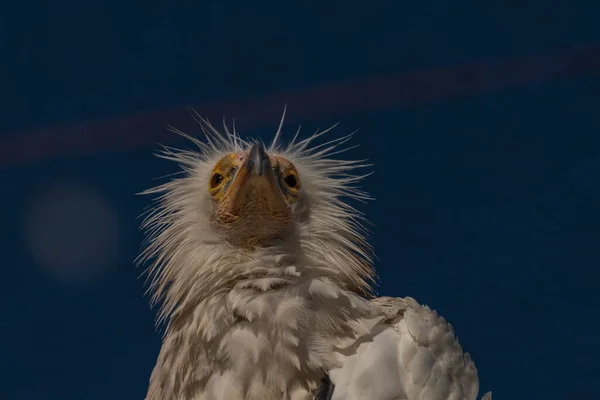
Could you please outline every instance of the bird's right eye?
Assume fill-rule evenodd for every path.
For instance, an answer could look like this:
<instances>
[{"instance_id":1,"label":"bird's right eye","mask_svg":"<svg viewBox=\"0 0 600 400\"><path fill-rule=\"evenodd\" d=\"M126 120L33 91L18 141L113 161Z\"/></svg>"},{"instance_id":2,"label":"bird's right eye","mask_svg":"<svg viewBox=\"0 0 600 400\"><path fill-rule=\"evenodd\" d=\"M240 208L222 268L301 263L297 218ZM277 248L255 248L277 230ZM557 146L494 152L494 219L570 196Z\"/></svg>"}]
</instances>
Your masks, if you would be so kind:
<instances>
[{"instance_id":1,"label":"bird's right eye","mask_svg":"<svg viewBox=\"0 0 600 400\"><path fill-rule=\"evenodd\" d=\"M224 179L224 177L222 174L218 173L214 173L211 178L210 183L210 185L211 189L215 189L220 186Z\"/></svg>"},{"instance_id":2,"label":"bird's right eye","mask_svg":"<svg viewBox=\"0 0 600 400\"><path fill-rule=\"evenodd\" d=\"M297 179L295 175L293 174L289 174L284 178L284 182L285 182L287 186L293 189L296 189L298 185Z\"/></svg>"}]
</instances>

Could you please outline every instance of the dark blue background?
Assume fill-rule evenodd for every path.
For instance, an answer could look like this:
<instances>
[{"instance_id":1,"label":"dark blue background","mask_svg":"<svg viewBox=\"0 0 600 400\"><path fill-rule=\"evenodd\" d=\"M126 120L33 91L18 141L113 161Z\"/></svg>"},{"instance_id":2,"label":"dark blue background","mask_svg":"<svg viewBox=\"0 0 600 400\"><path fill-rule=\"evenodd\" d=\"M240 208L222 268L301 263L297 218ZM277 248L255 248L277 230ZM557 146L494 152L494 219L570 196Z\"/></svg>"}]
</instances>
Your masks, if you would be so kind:
<instances>
[{"instance_id":1,"label":"dark blue background","mask_svg":"<svg viewBox=\"0 0 600 400\"><path fill-rule=\"evenodd\" d=\"M59 0L3 5L0 14L0 146L2 275L3 314L0 325L0 399L142 399L161 342L138 270L133 265L141 240L138 217L150 200L133 194L158 183L154 178L176 171L176 166L153 157L154 140L127 118L151 118L163 109L181 110L186 104L200 104L232 119L242 98L244 115L266 116L236 120L242 134L271 138L285 101L290 103L287 139L301 122L307 132L340 120L339 135L360 128L353 142L361 145L347 156L371 159L375 172L363 185L378 200L360 207L373 223L381 294L413 297L436 308L453 323L465 349L471 352L479 368L482 391L493 390L497 399L561 399L592 398L598 393L593 381L599 376L597 334L600 201L600 89L598 53L589 53L565 73L547 74L554 64L573 63L562 50L600 43L599 3L591 1L525 1L426 0L418 2L274 3L193 2L165 4L136 1ZM364 111L348 106L348 95L366 77L407 76L416 71L438 79L420 101L386 101L392 94L403 100L404 93L369 93ZM466 82L442 71L482 60L489 64L474 71L510 70L517 84L487 84L476 76ZM533 54L554 54L520 79L521 66L505 60L526 59ZM320 112L304 89L326 87L328 112ZM179 115L148 124L162 131L166 124L190 126L190 119ZM267 110L257 109L266 95L282 92ZM164 133L162 142L185 146L178 138Z\"/></svg>"}]
</instances>

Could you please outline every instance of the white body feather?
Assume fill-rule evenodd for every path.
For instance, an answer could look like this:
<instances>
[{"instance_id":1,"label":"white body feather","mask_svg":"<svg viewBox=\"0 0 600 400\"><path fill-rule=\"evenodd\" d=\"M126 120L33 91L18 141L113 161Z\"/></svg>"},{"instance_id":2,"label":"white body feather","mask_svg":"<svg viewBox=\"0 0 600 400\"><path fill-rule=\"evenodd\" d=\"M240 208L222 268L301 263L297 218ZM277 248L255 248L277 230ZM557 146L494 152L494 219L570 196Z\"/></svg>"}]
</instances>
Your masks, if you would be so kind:
<instances>
[{"instance_id":1,"label":"white body feather","mask_svg":"<svg viewBox=\"0 0 600 400\"><path fill-rule=\"evenodd\" d=\"M200 148L200 152L164 150L162 156L181 164L187 174L146 193L160 194L158 207L151 211L143 225L149 232L142 260L155 260L149 270L153 300L162 302L160 320L168 323L159 356L151 377L147 400L310 400L322 378L328 373L335 386L334 400L475 400L478 390L477 371L469 356L464 356L450 326L433 312L410 299L369 299L369 281L372 275L370 249L361 223L362 215L343 201L344 196L364 201L368 196L353 185L364 176L351 175L351 170L364 166L359 162L328 159L348 136L309 149L309 144L324 131L283 148L278 144L279 130L268 153L284 157L294 163L303 182L301 196L293 206L294 231L272 245L256 249L243 249L229 243L213 223L214 204L206 189L213 165L227 153L243 151L250 145L234 133L219 134L206 120L198 119L208 138L208 144L192 139Z\"/></svg>"},{"instance_id":2,"label":"white body feather","mask_svg":"<svg viewBox=\"0 0 600 400\"><path fill-rule=\"evenodd\" d=\"M422 306L411 298L379 298L372 301L384 308L385 318L374 318L361 321L361 327L366 331L358 334L356 340L341 340L335 347L341 349L335 353L341 366L328 372L335 387L332 400L472 400L477 400L479 385L476 368L468 353L464 355L451 325L426 306ZM491 393L485 395L484 400L491 400Z\"/></svg>"}]
</instances>

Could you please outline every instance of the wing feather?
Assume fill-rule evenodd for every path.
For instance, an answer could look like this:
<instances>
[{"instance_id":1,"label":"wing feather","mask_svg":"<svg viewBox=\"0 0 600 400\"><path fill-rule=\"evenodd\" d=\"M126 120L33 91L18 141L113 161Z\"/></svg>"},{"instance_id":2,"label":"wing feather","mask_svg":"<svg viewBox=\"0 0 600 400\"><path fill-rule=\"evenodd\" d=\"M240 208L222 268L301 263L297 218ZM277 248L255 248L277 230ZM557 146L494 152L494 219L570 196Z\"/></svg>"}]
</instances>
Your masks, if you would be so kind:
<instances>
[{"instance_id":1,"label":"wing feather","mask_svg":"<svg viewBox=\"0 0 600 400\"><path fill-rule=\"evenodd\" d=\"M369 333L358 337L354 343L347 341L338 343L338 357L341 367L330 371L330 376L335 388L332 400L476 400L479 392L479 382L476 367L469 354L463 352L458 340L451 325L435 311L426 306L421 305L412 298L401 298L381 297L371 301L380 309L382 318L361 321ZM491 393L487 393L482 400L491 400Z\"/></svg>"}]
</instances>

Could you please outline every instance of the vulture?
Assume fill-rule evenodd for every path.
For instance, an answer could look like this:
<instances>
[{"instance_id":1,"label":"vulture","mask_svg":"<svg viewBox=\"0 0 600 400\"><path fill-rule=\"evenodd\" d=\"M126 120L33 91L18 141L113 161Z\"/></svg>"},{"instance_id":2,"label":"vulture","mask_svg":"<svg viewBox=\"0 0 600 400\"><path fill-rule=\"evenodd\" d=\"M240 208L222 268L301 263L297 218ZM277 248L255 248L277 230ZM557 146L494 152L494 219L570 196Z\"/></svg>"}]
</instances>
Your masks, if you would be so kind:
<instances>
[{"instance_id":1,"label":"vulture","mask_svg":"<svg viewBox=\"0 0 600 400\"><path fill-rule=\"evenodd\" d=\"M351 203L371 198L357 186L366 175L356 172L366 166L365 162L338 159L351 135L315 142L334 127L317 132L300 141L298 131L289 144L281 143L282 120L271 144L240 137L234 127L217 129L206 119L194 114L206 137L202 140L171 128L193 142L195 150L181 150L163 146L158 156L177 162L183 171L166 183L142 193L154 195L154 202L147 212L141 227L147 233L138 263L146 263L152 303L161 305L156 322L165 328L161 348L149 382L147 400L477 400L479 389L478 372L469 354L463 352L451 325L434 311L411 298L374 297L372 287L374 281L373 256L363 215Z\"/></svg>"}]
</instances>

